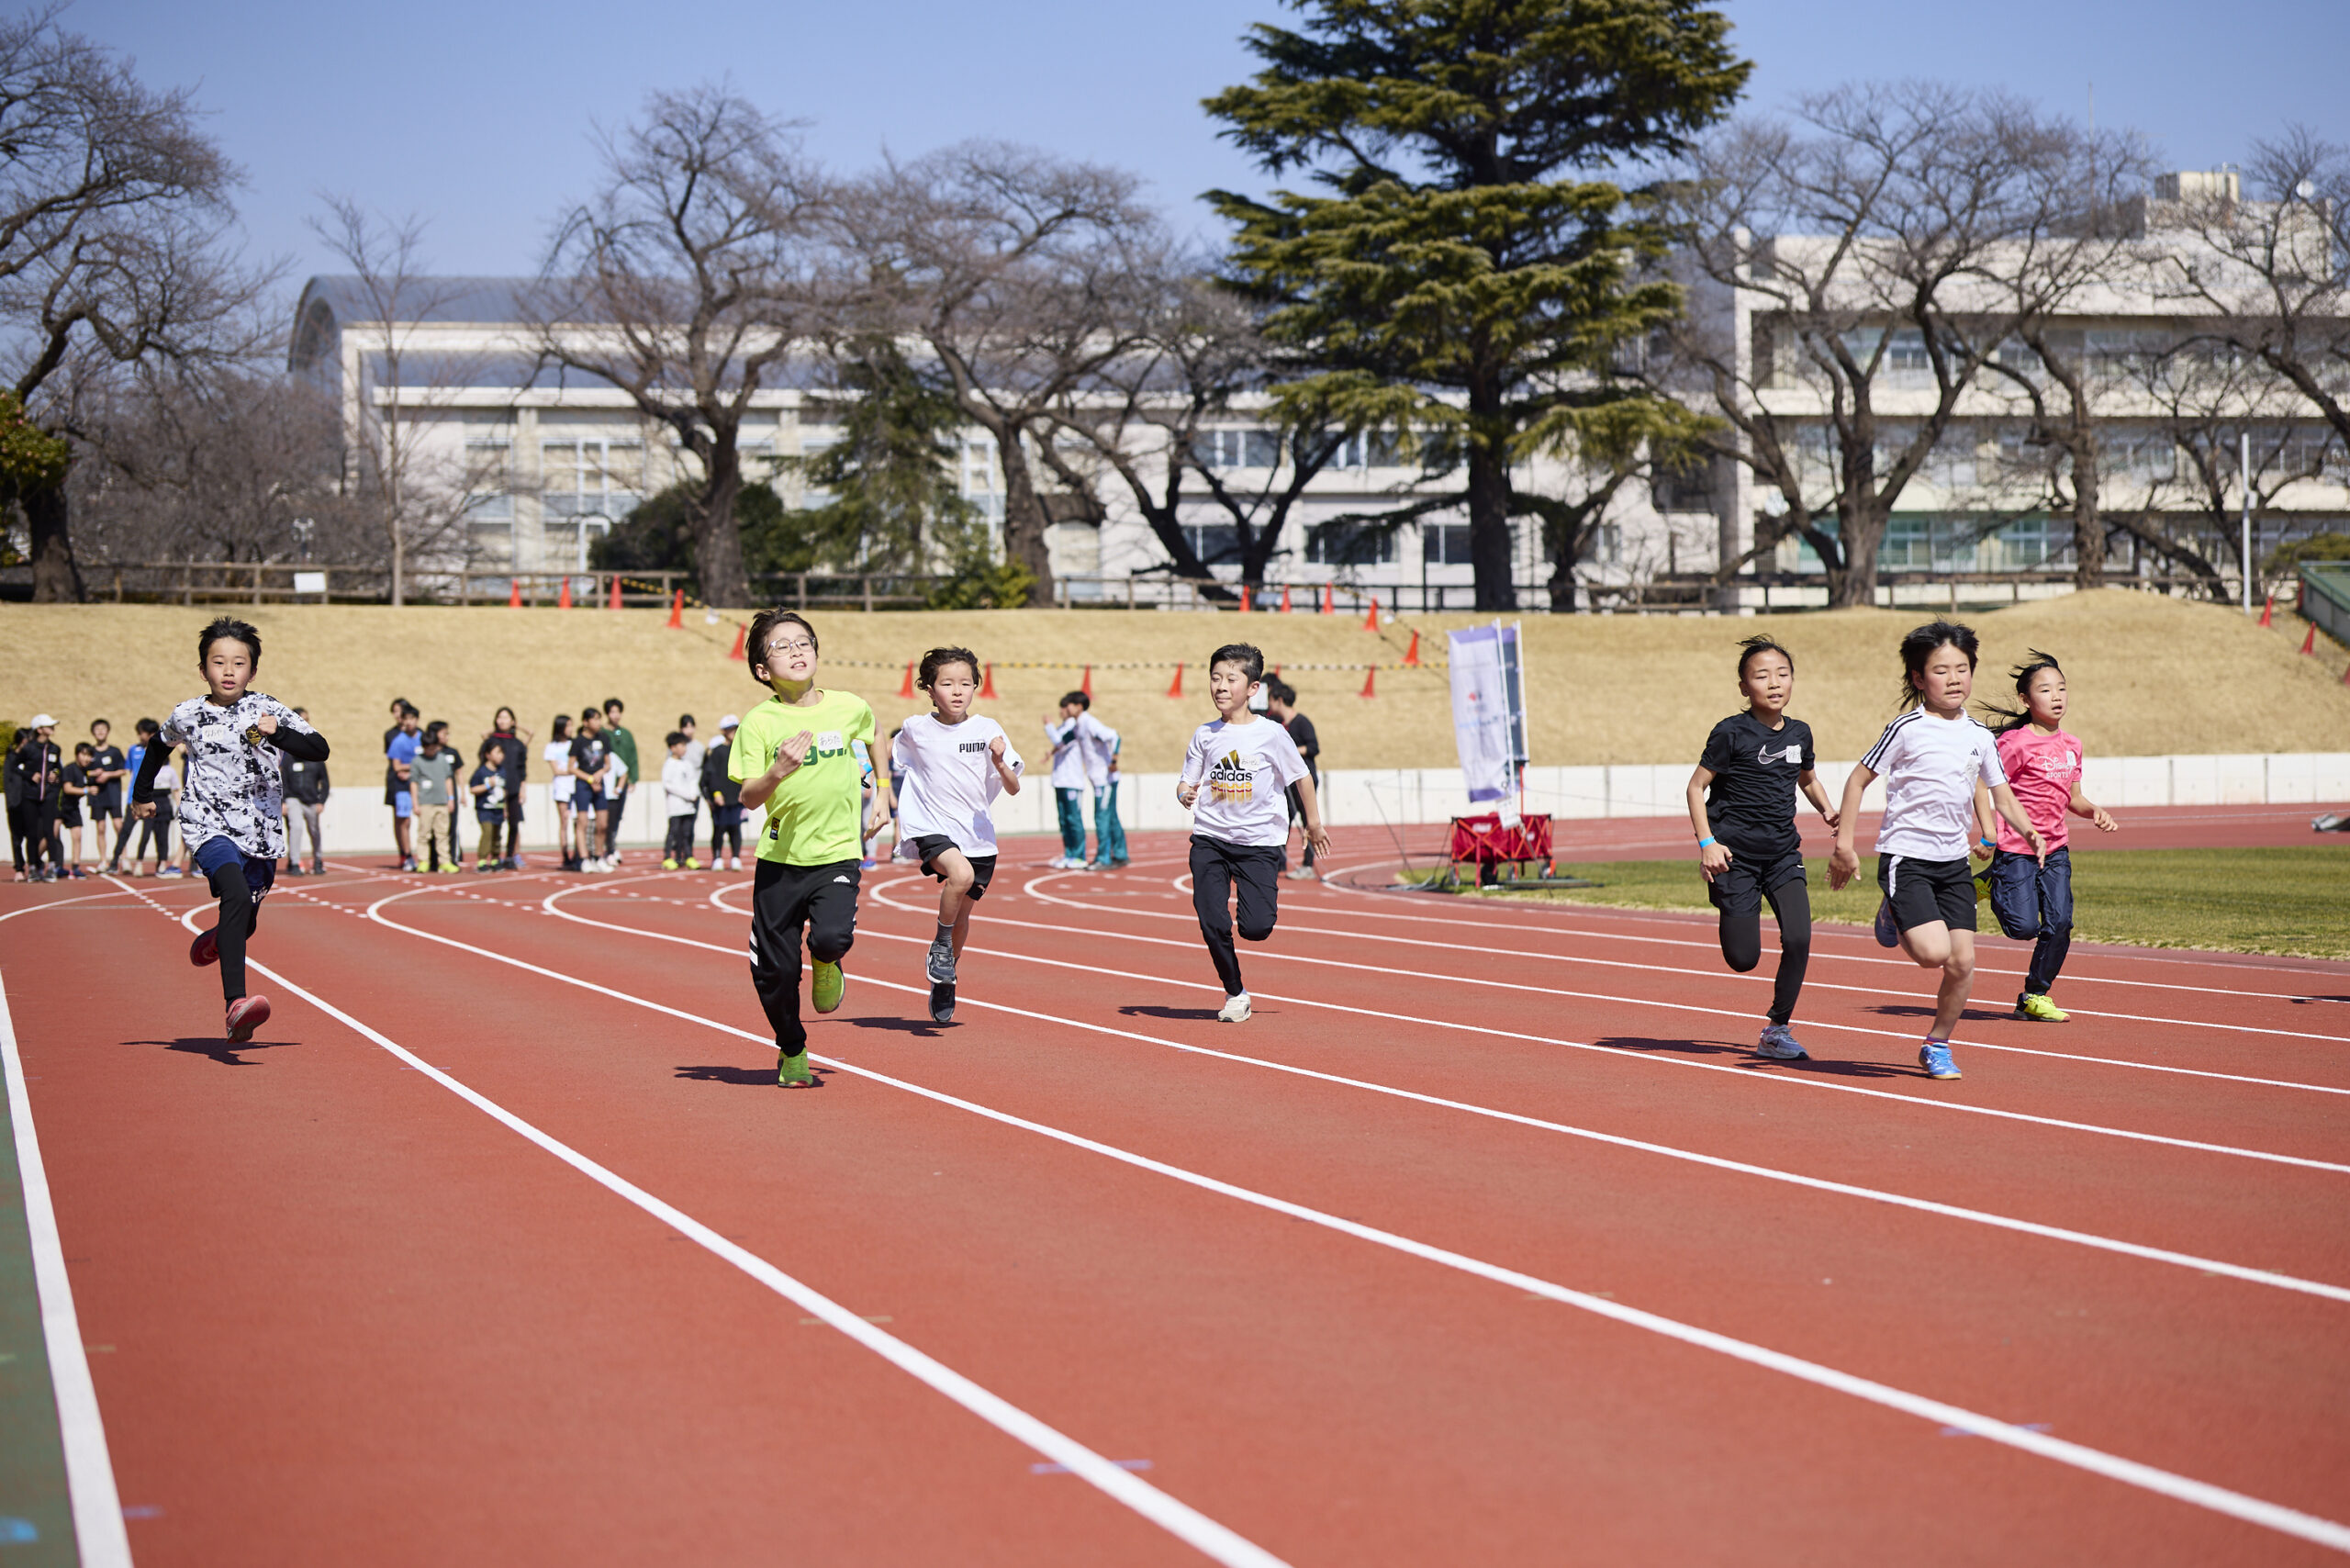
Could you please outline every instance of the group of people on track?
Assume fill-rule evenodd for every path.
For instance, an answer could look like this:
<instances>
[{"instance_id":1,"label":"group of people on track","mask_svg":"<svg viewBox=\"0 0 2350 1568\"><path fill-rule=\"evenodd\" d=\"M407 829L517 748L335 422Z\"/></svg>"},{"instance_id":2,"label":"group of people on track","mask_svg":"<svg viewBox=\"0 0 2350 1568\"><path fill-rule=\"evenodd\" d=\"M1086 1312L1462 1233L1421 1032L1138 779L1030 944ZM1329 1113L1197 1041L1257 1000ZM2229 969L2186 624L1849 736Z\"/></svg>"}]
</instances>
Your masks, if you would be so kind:
<instances>
[{"instance_id":1,"label":"group of people on track","mask_svg":"<svg viewBox=\"0 0 2350 1568\"><path fill-rule=\"evenodd\" d=\"M1776 1060L1807 1057L1791 1028L1809 952L1810 910L1796 820L1799 791L1836 834L1829 883L1841 889L1858 873L1854 837L1864 791L1879 777L1887 782L1877 849L1877 940L1942 975L1936 1012L1919 1055L1929 1077L1959 1078L1950 1042L1973 981L1976 902L1986 898L2006 935L2037 943L2018 1015L2062 1023L2049 994L2070 943L2071 894L2065 835L2068 813L2112 832L2114 821L2081 793L2081 744L2062 728L2068 699L2057 660L2040 653L2015 672L2020 710L1996 710L1997 734L1967 713L1979 644L1969 627L1938 620L1902 639L1902 709L1830 803L1817 777L1810 729L1789 715L1795 657L1771 637L1746 638L1736 666L1746 709L1715 725L1686 791L1726 962L1742 973L1760 964L1760 908L1767 900L1780 929L1781 958L1758 1054ZM925 958L931 1018L951 1024L972 913L990 885L999 856L990 802L1022 790L1024 763L999 722L972 711L985 666L968 647L934 647L921 658L917 683L932 708L884 738L866 700L820 684L820 638L806 617L779 609L756 615L744 636L748 672L771 693L739 720L725 720L724 777L742 812L755 814L750 973L778 1046L779 1084L814 1086L800 1001L803 947L813 967L810 1001L820 1014L843 1004L867 842L895 815L895 855L940 882L936 930ZM153 816L162 763L173 746L188 749L178 809L188 846L219 902L218 921L192 946L193 962L220 965L229 1038L248 1040L270 1008L245 987L244 951L285 844L285 767L326 762L328 744L297 711L250 689L262 655L259 632L225 617L200 634L198 665L208 692L174 707L136 769L131 817ZM1235 642L1209 656L1209 694L1216 714L1192 734L1175 793L1193 820L1189 856L1194 913L1225 1000L1216 1017L1239 1024L1253 1014L1233 933L1259 944L1273 935L1292 815L1303 819L1308 857L1329 849L1311 763L1279 708L1268 716L1261 650ZM1056 746L1079 739L1080 704L1064 736L1047 732ZM684 735L667 737L684 786ZM1991 858L1977 878L1969 855Z\"/></svg>"}]
</instances>

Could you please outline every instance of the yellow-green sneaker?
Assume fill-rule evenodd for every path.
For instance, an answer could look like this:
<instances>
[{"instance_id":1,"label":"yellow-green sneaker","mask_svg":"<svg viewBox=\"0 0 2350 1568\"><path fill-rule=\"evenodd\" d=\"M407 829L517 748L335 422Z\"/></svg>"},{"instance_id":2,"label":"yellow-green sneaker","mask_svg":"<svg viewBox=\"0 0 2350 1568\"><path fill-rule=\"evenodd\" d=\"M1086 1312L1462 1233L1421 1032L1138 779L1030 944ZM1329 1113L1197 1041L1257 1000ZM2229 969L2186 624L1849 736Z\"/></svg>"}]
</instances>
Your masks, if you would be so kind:
<instances>
[{"instance_id":1,"label":"yellow-green sneaker","mask_svg":"<svg viewBox=\"0 0 2350 1568\"><path fill-rule=\"evenodd\" d=\"M845 976L839 963L818 960L814 965L811 990L813 1005L819 1014L831 1014L841 1005L845 991Z\"/></svg>"},{"instance_id":2,"label":"yellow-green sneaker","mask_svg":"<svg viewBox=\"0 0 2350 1568\"><path fill-rule=\"evenodd\" d=\"M1991 882L1988 868L1975 872L1972 879L1975 890L1975 899L1978 903L1987 902L1991 895Z\"/></svg>"},{"instance_id":3,"label":"yellow-green sneaker","mask_svg":"<svg viewBox=\"0 0 2350 1568\"><path fill-rule=\"evenodd\" d=\"M786 1088L815 1087L818 1082L810 1066L804 1048L801 1053L795 1055L780 1055L778 1080L779 1085Z\"/></svg>"},{"instance_id":4,"label":"yellow-green sneaker","mask_svg":"<svg viewBox=\"0 0 2350 1568\"><path fill-rule=\"evenodd\" d=\"M2068 1014L2059 1008L2044 994L2020 994L2014 1015L2020 1018L2050 1023L2063 1023L2068 1021Z\"/></svg>"}]
</instances>

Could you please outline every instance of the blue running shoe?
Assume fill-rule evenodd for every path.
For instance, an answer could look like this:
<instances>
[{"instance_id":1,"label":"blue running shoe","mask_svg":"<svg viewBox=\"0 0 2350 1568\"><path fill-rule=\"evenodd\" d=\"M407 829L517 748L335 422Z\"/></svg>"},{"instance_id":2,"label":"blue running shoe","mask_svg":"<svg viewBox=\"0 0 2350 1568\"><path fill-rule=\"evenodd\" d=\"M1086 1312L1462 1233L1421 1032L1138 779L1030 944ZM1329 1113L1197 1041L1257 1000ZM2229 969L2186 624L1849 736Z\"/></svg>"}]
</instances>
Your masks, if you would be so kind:
<instances>
[{"instance_id":1,"label":"blue running shoe","mask_svg":"<svg viewBox=\"0 0 2350 1568\"><path fill-rule=\"evenodd\" d=\"M1920 1066L1929 1077L1937 1080L1958 1080L1963 1076L1953 1057L1948 1042L1930 1038L1923 1043L1919 1054Z\"/></svg>"},{"instance_id":2,"label":"blue running shoe","mask_svg":"<svg viewBox=\"0 0 2350 1568\"><path fill-rule=\"evenodd\" d=\"M1888 948L1897 947L1899 941L1899 933L1888 901L1882 900L1874 920L1874 932L1875 939L1880 946Z\"/></svg>"},{"instance_id":3,"label":"blue running shoe","mask_svg":"<svg viewBox=\"0 0 2350 1568\"><path fill-rule=\"evenodd\" d=\"M1807 1053L1793 1035L1787 1025L1771 1024L1763 1030L1756 1048L1757 1054L1768 1058L1781 1060L1808 1059Z\"/></svg>"}]
</instances>

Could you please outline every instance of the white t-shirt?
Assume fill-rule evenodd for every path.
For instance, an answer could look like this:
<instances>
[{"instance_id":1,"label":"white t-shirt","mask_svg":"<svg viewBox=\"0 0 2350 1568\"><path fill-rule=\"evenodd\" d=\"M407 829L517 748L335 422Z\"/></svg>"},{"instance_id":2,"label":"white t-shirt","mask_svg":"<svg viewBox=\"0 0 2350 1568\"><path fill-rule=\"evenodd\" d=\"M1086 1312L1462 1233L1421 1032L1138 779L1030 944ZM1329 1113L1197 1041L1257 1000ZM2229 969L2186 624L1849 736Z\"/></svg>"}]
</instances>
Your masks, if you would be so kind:
<instances>
[{"instance_id":1,"label":"white t-shirt","mask_svg":"<svg viewBox=\"0 0 2350 1568\"><path fill-rule=\"evenodd\" d=\"M1114 744L1115 736L1086 711L1074 718L1047 722L1044 729L1053 748L1051 780L1053 788L1084 790L1096 781L1091 775L1090 753L1095 746L1106 744L1097 737L1108 737L1108 744Z\"/></svg>"},{"instance_id":2,"label":"white t-shirt","mask_svg":"<svg viewBox=\"0 0 2350 1568\"><path fill-rule=\"evenodd\" d=\"M993 857L999 849L988 805L1003 789L989 750L995 738L1005 737L1004 763L1017 775L1024 764L998 722L975 713L950 726L931 713L909 717L892 745L892 762L904 770L899 797L899 834L894 856L910 861L920 858L915 838L943 835L968 856Z\"/></svg>"},{"instance_id":3,"label":"white t-shirt","mask_svg":"<svg viewBox=\"0 0 2350 1568\"><path fill-rule=\"evenodd\" d=\"M570 773L570 742L568 738L549 743L543 749L543 756L550 767L554 778L560 780Z\"/></svg>"},{"instance_id":4,"label":"white t-shirt","mask_svg":"<svg viewBox=\"0 0 2350 1568\"><path fill-rule=\"evenodd\" d=\"M1887 804L1874 841L1877 854L1935 861L1964 860L1973 838L1973 809L1976 779L1994 790L2007 781L1992 733L1980 722L1966 715L1946 720L1920 707L1895 718L1863 760L1863 765L1886 779Z\"/></svg>"},{"instance_id":5,"label":"white t-shirt","mask_svg":"<svg viewBox=\"0 0 2350 1568\"><path fill-rule=\"evenodd\" d=\"M696 769L697 778L707 754L705 746L699 739L688 738L686 744L685 759Z\"/></svg>"},{"instance_id":6,"label":"white t-shirt","mask_svg":"<svg viewBox=\"0 0 2350 1568\"><path fill-rule=\"evenodd\" d=\"M1105 789L1111 781L1112 766L1120 745L1119 734L1088 713L1083 722L1091 727L1081 736L1080 745L1084 752L1088 782L1096 790Z\"/></svg>"},{"instance_id":7,"label":"white t-shirt","mask_svg":"<svg viewBox=\"0 0 2350 1568\"><path fill-rule=\"evenodd\" d=\"M1199 726L1190 741L1181 776L1182 783L1201 786L1193 806L1195 833L1236 845L1283 847L1289 839L1285 788L1309 775L1304 760L1283 725L1261 717L1245 724L1230 724L1220 719Z\"/></svg>"},{"instance_id":8,"label":"white t-shirt","mask_svg":"<svg viewBox=\"0 0 2350 1568\"><path fill-rule=\"evenodd\" d=\"M663 761L661 777L670 817L697 814L699 797L699 767L688 756L668 756Z\"/></svg>"}]
</instances>

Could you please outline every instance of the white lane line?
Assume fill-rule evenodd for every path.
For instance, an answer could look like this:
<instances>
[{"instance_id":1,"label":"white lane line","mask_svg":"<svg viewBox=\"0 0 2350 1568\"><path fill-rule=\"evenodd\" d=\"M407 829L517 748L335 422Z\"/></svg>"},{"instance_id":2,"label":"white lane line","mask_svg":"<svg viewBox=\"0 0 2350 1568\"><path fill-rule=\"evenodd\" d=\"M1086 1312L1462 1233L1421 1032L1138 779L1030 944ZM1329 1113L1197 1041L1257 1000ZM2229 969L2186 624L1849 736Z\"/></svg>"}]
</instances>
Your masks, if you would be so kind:
<instances>
[{"instance_id":1,"label":"white lane line","mask_svg":"<svg viewBox=\"0 0 2350 1568\"><path fill-rule=\"evenodd\" d=\"M1718 951L1717 942L1606 930L1584 924L1553 924L1539 917L1556 912L1569 918L1644 923L1686 931L1705 917L1705 911L1654 910L1602 904L1505 903L1495 901L1473 906L1491 909L1503 918L1487 921L1428 914L1394 913L1349 908L1348 914L1368 919L1656 944ZM2072 965L2086 963L2159 964L2167 968L2194 967L2227 972L2275 973L2320 981L2338 978L2331 971L2291 965L2232 961L2244 955L2180 947L2143 953L2076 953L2064 976L2066 981L2182 991L2292 1002L2339 1002L2341 998L2157 982L2076 972ZM1427 903L1438 895L1395 891L1326 879L1320 885L1349 905L1374 900L1409 900ZM1847 963L1913 968L1904 960L1882 958L1867 952L1822 952L1816 945L1815 955ZM1823 922L1815 926L1815 939L1866 940L1866 928ZM1978 969L1978 973L2021 978L2027 971ZM1346 871L1393 863L1375 862L1338 868L1332 877Z\"/></svg>"},{"instance_id":2,"label":"white lane line","mask_svg":"<svg viewBox=\"0 0 2350 1568\"><path fill-rule=\"evenodd\" d=\"M1677 969L1657 964L1516 949L1496 948L1364 932L1307 926L1292 922L1281 928L1297 934L1327 936L1353 942L1372 942L1515 958L1637 969L1651 973L1769 984L1771 977L1713 969ZM2188 1029L2278 1036L2298 1040L2350 1044L2350 1037L2263 1027L2073 1009L2080 1016L2168 1025ZM1192 923L1189 915L1102 905L1040 891L1040 884L1055 878L1048 876L1032 879L1023 890L1040 902L1090 912ZM1807 980L1807 989L1851 992L1881 997L1890 994L1885 988ZM1637 1005L1667 1005L1636 998L1606 998ZM1922 971L1913 963L1901 966L1914 973Z\"/></svg>"},{"instance_id":3,"label":"white lane line","mask_svg":"<svg viewBox=\"0 0 2350 1568\"><path fill-rule=\"evenodd\" d=\"M328 1014L498 1122L986 1422L1078 1476L1215 1562L1236 1568L1288 1568L1282 1560L1130 1473L1104 1457L856 1314L487 1097L275 969L249 958L248 967ZM196 931L193 909L181 916L181 924ZM380 900L375 908L423 888ZM409 929L379 920L391 930Z\"/></svg>"},{"instance_id":4,"label":"white lane line","mask_svg":"<svg viewBox=\"0 0 2350 1568\"><path fill-rule=\"evenodd\" d=\"M1774 1072L1683 1057L1645 1052L1630 1053L1601 1044L1416 1015L1396 1014L1311 998L1283 995L1258 991L1251 993L1265 999L1394 1023L1593 1052L1615 1059L1729 1074L1743 1081L1768 1082L1894 1101L1906 1106L1967 1114L2350 1175L2347 1164L1973 1104L1962 1101L1926 1097L1830 1081L1810 1074ZM1081 933L1090 936L1118 935L1130 941L1190 948L1193 945L1170 939L1091 930ZM710 946L654 932L641 934L695 946ZM1160 976L1127 975L1134 980L1176 984ZM1295 960L1345 967L1333 960ZM1035 959L1081 969L1064 960ZM1286 957L1261 952L1251 958ZM2104 1058L2068 1058L2077 1061L2097 1061ZM1101 973L1125 975L1128 972L1104 969ZM718 906L741 915L729 904ZM1005 958L1028 957L1006 952ZM1582 997L1590 993L1558 992ZM1505 982L1479 982L1498 987Z\"/></svg>"},{"instance_id":5,"label":"white lane line","mask_svg":"<svg viewBox=\"0 0 2350 1568\"><path fill-rule=\"evenodd\" d=\"M2350 1304L2350 1288L2172 1250L1755 1164L1264 1058L1236 1054L1135 1031L966 997L964 1002L981 1009L1353 1089L1721 1170L1969 1222ZM554 906L550 898L551 912L580 924L698 947L722 956L736 956L733 949L694 939L590 919ZM1212 988L1070 962L985 948L967 948L980 956L1016 959L1127 980L1152 980L1193 991ZM861 935L926 946L925 939L867 928Z\"/></svg>"},{"instance_id":6,"label":"white lane line","mask_svg":"<svg viewBox=\"0 0 2350 1568\"><path fill-rule=\"evenodd\" d=\"M1440 972L1417 971L1313 957L1270 948L1258 948L1248 954L1249 961L1269 960L1359 971L1396 978L1607 1002L1751 1021L1752 1015L1740 1011L1645 997L1590 992ZM2302 1092L2350 1096L2350 1087L2319 1084L1993 1043L1974 1039L1953 1041L1967 1048L2038 1057L2061 1061L2208 1079ZM1024 920L1013 929L1059 933L1196 950L1197 943L1095 927L1070 927ZM1918 1036L1899 1031L1811 1019L1804 1022L1806 1030L1826 1030L1908 1042ZM1692 974L1710 979L1704 971L1678 970L1608 960L1567 959L1664 973ZM1068 904L1069 901L1046 898L1044 902ZM1822 987L1826 989L1863 990L1855 987ZM1293 927L1311 935L1315 928Z\"/></svg>"},{"instance_id":7,"label":"white lane line","mask_svg":"<svg viewBox=\"0 0 2350 1568\"><path fill-rule=\"evenodd\" d=\"M2096 1475L2349 1553L2350 1526L2121 1457L1249 1189L813 1051L811 1058L842 1071L1239 1202L1545 1298L1943 1427L1951 1427ZM385 919L382 906L406 895L395 893L371 906L370 918L386 927L772 1048L769 1038L677 1008ZM860 982L919 995L924 988L863 978Z\"/></svg>"},{"instance_id":8,"label":"white lane line","mask_svg":"<svg viewBox=\"0 0 2350 1568\"><path fill-rule=\"evenodd\" d=\"M55 1211L30 1108L27 1081L5 989L0 982L0 1047L46 1353L58 1417L76 1544L84 1568L129 1568L132 1559L116 1480L57 1226Z\"/></svg>"}]
</instances>

